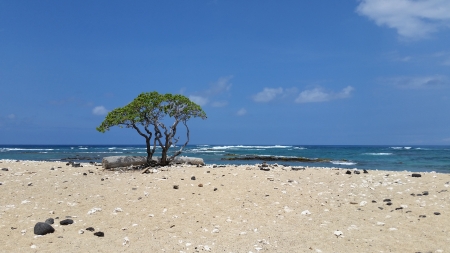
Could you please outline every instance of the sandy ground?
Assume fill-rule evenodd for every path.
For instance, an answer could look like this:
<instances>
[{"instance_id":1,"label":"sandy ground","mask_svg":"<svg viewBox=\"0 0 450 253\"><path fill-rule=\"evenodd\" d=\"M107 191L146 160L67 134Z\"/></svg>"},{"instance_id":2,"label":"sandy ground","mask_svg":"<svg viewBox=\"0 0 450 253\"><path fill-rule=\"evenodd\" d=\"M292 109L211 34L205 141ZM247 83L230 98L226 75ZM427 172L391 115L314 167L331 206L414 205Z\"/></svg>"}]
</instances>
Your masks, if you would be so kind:
<instances>
[{"instance_id":1,"label":"sandy ground","mask_svg":"<svg viewBox=\"0 0 450 253\"><path fill-rule=\"evenodd\" d=\"M420 173L422 177L412 177L412 172L370 171L358 174L345 174L346 170L316 168L294 171L282 166L272 167L270 171L263 171L255 166L200 167L188 166L171 167L157 173L145 174L135 171L120 172L103 170L100 166L85 164L78 168L58 162L15 161L1 160L0 167L1 196L0 205L0 252L254 252L450 252L450 174ZM33 228L37 222L43 222L49 218L55 218L55 232L42 236L35 235ZM58 222L69 217L75 223L63 226ZM93 234L100 231L104 233L104 238ZM87 231L87 227L93 227L95 231Z\"/></svg>"}]
</instances>

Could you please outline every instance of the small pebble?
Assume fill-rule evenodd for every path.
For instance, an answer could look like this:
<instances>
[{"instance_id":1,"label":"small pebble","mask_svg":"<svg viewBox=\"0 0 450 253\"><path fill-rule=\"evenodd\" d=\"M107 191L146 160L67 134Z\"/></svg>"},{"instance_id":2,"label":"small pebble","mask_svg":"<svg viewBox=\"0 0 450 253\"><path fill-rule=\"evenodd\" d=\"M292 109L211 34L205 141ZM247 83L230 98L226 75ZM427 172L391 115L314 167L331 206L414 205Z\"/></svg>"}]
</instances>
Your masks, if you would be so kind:
<instances>
[{"instance_id":1,"label":"small pebble","mask_svg":"<svg viewBox=\"0 0 450 253\"><path fill-rule=\"evenodd\" d=\"M203 184L199 184L198 187L203 187Z\"/></svg>"},{"instance_id":2,"label":"small pebble","mask_svg":"<svg viewBox=\"0 0 450 253\"><path fill-rule=\"evenodd\" d=\"M440 213L438 212L434 212L435 215L440 215Z\"/></svg>"},{"instance_id":3,"label":"small pebble","mask_svg":"<svg viewBox=\"0 0 450 253\"><path fill-rule=\"evenodd\" d=\"M45 223L50 224L54 224L54 219L52 218L48 218L45 222Z\"/></svg>"},{"instance_id":4,"label":"small pebble","mask_svg":"<svg viewBox=\"0 0 450 253\"><path fill-rule=\"evenodd\" d=\"M410 176L415 177L421 177L421 174L415 173L414 173Z\"/></svg>"},{"instance_id":5,"label":"small pebble","mask_svg":"<svg viewBox=\"0 0 450 253\"><path fill-rule=\"evenodd\" d=\"M214 191L217 191L217 188L214 188Z\"/></svg>"},{"instance_id":6,"label":"small pebble","mask_svg":"<svg viewBox=\"0 0 450 253\"><path fill-rule=\"evenodd\" d=\"M191 180L196 180L196 178L197 177L193 176L192 175Z\"/></svg>"},{"instance_id":7,"label":"small pebble","mask_svg":"<svg viewBox=\"0 0 450 253\"><path fill-rule=\"evenodd\" d=\"M348 175L352 174L350 170L347 170L345 174L349 174Z\"/></svg>"},{"instance_id":8,"label":"small pebble","mask_svg":"<svg viewBox=\"0 0 450 253\"><path fill-rule=\"evenodd\" d=\"M7 168L2 168L2 171L9 171L9 169Z\"/></svg>"},{"instance_id":9,"label":"small pebble","mask_svg":"<svg viewBox=\"0 0 450 253\"><path fill-rule=\"evenodd\" d=\"M60 220L60 225L66 225L73 224L73 220L71 219L66 219L61 221Z\"/></svg>"},{"instance_id":10,"label":"small pebble","mask_svg":"<svg viewBox=\"0 0 450 253\"><path fill-rule=\"evenodd\" d=\"M94 235L100 237L104 237L104 233L99 231L99 232L94 233Z\"/></svg>"},{"instance_id":11,"label":"small pebble","mask_svg":"<svg viewBox=\"0 0 450 253\"><path fill-rule=\"evenodd\" d=\"M173 185L173 189L179 189L179 185Z\"/></svg>"},{"instance_id":12,"label":"small pebble","mask_svg":"<svg viewBox=\"0 0 450 253\"><path fill-rule=\"evenodd\" d=\"M87 231L91 231L92 232L96 230L92 227L90 227L86 228Z\"/></svg>"}]
</instances>

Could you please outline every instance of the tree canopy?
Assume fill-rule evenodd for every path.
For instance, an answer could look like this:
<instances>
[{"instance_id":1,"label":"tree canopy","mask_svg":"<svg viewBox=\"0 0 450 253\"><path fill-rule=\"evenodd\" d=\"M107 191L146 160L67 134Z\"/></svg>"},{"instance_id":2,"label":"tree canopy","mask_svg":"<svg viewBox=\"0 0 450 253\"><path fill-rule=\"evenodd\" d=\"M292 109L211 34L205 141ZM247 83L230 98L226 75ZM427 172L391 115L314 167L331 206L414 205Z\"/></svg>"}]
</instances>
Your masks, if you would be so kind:
<instances>
[{"instance_id":1,"label":"tree canopy","mask_svg":"<svg viewBox=\"0 0 450 253\"><path fill-rule=\"evenodd\" d=\"M161 147L162 153L159 163L165 166L181 153L190 140L190 133L187 125L187 121L192 118L198 118L206 119L206 114L199 105L191 101L185 96L177 94L162 94L155 91L152 92L142 93L126 106L115 109L108 113L101 125L97 127L97 131L104 133L114 126L116 126L135 129L146 140L147 156L147 164L153 164L152 158L157 146ZM178 124L181 123L186 127L186 141L172 156L168 157L168 152L169 148L176 145L180 138L176 136ZM168 118L174 120L170 126L166 126L163 121Z\"/></svg>"}]
</instances>

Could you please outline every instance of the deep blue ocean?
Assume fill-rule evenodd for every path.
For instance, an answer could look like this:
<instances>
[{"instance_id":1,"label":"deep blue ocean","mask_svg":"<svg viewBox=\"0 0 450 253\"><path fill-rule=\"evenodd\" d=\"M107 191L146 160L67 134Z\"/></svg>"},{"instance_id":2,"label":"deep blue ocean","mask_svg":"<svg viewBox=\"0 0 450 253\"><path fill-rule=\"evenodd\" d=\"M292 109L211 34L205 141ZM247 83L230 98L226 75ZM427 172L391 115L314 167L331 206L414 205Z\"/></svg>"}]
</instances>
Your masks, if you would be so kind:
<instances>
[{"instance_id":1,"label":"deep blue ocean","mask_svg":"<svg viewBox=\"0 0 450 253\"><path fill-rule=\"evenodd\" d=\"M279 164L303 166L330 167L401 171L428 172L434 171L444 173L450 173L450 146L353 146L291 145L285 146L277 145L188 145L182 155L203 158L206 164L250 164L261 163L261 161L234 161L222 160L227 154L244 155L262 155L306 157L311 159L320 158L331 159L331 162L315 163L289 162L278 162ZM0 159L26 160L57 161L77 160L81 162L92 161L100 163L103 157L120 155L135 156L146 156L145 146L141 145L0 145ZM178 148L174 146L171 150Z\"/></svg>"}]
</instances>

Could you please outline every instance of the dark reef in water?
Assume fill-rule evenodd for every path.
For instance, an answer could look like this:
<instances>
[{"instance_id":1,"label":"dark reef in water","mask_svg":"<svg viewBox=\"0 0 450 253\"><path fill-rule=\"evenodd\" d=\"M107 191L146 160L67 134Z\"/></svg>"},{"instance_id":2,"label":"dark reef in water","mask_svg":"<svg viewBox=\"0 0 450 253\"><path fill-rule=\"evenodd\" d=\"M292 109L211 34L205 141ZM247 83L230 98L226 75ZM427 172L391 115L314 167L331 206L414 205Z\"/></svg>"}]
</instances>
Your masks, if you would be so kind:
<instances>
[{"instance_id":1,"label":"dark reef in water","mask_svg":"<svg viewBox=\"0 0 450 253\"><path fill-rule=\"evenodd\" d=\"M315 158L295 157L274 156L269 156L249 155L244 155L226 154L227 157L223 158L220 159L223 160L253 160L272 161L293 162L330 162L331 160L332 159L322 158Z\"/></svg>"}]
</instances>

